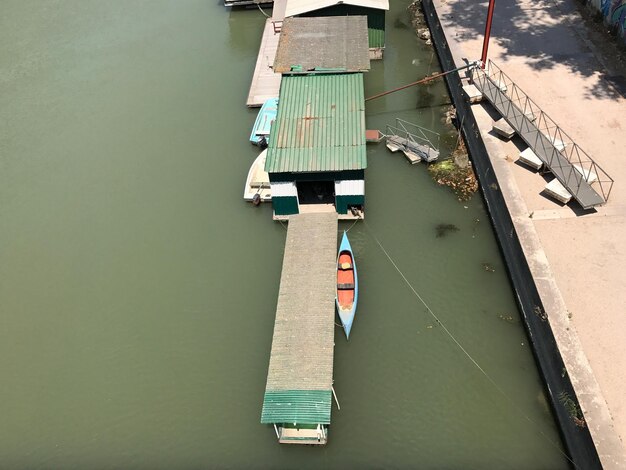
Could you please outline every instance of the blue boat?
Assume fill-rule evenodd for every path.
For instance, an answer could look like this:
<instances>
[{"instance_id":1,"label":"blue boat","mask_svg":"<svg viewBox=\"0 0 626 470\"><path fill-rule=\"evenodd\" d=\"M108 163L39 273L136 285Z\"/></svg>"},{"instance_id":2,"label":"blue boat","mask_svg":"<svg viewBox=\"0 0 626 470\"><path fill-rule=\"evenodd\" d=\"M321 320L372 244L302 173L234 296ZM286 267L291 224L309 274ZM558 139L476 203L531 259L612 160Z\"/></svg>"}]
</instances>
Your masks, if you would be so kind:
<instances>
[{"instance_id":1,"label":"blue boat","mask_svg":"<svg viewBox=\"0 0 626 470\"><path fill-rule=\"evenodd\" d=\"M336 300L337 310L347 338L349 337L357 305L358 295L358 282L356 266L352 249L348 239L346 231L344 231L338 254L337 263L337 287Z\"/></svg>"},{"instance_id":2,"label":"blue boat","mask_svg":"<svg viewBox=\"0 0 626 470\"><path fill-rule=\"evenodd\" d=\"M265 101L260 110L254 124L250 137L250 141L255 145L266 146L269 141L271 127L276 118L278 105L278 98L272 98Z\"/></svg>"}]
</instances>

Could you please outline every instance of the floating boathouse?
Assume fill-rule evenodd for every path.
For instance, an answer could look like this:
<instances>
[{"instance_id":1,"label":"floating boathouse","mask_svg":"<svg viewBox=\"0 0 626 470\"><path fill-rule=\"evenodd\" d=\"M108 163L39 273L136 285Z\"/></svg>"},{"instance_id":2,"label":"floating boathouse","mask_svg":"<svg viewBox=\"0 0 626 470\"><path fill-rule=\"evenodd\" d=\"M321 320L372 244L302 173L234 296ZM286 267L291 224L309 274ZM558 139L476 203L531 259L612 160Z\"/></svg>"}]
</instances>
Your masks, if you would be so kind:
<instances>
[{"instance_id":1,"label":"floating boathouse","mask_svg":"<svg viewBox=\"0 0 626 470\"><path fill-rule=\"evenodd\" d=\"M367 165L363 73L370 68L367 41L367 19L362 16L344 17L288 18L284 21L274 66L282 75L277 116L272 126L265 167L270 179L274 218L289 220L275 320L269 367L260 422L273 426L280 444L327 444L332 405L338 219L362 217L365 198L364 172Z\"/></svg>"},{"instance_id":2,"label":"floating boathouse","mask_svg":"<svg viewBox=\"0 0 626 470\"><path fill-rule=\"evenodd\" d=\"M272 128L265 169L269 175L275 219L286 219L290 216L304 212L337 212L340 218L362 217L365 199L364 172L367 164L366 155L363 73L369 70L367 19L364 15L338 17L288 18L284 21L273 70L282 74L278 112Z\"/></svg>"},{"instance_id":3,"label":"floating boathouse","mask_svg":"<svg viewBox=\"0 0 626 470\"><path fill-rule=\"evenodd\" d=\"M281 84L280 103L267 155L265 169L270 179L274 217L279 219L303 212L335 211L341 216L350 217L353 212L363 213L365 198L364 174L367 164L366 154L363 73L341 74L284 75Z\"/></svg>"},{"instance_id":4,"label":"floating boathouse","mask_svg":"<svg viewBox=\"0 0 626 470\"><path fill-rule=\"evenodd\" d=\"M335 212L345 219L363 216L365 197L364 171L367 165L365 132L365 105L363 85L363 72L369 71L367 19L365 16L286 18L283 24L273 69L282 75L277 116L271 131L272 135L264 169L269 175L275 219L287 219L293 215L305 212Z\"/></svg>"}]
</instances>

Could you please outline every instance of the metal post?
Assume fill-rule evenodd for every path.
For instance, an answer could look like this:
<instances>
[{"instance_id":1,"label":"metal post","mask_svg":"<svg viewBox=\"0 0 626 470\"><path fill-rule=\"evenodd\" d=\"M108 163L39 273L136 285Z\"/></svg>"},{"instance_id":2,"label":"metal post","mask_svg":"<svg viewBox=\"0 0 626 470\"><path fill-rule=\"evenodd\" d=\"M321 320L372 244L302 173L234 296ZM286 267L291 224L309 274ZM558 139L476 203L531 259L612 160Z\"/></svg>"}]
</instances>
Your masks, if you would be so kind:
<instances>
[{"instance_id":1,"label":"metal post","mask_svg":"<svg viewBox=\"0 0 626 470\"><path fill-rule=\"evenodd\" d=\"M486 24L484 38L482 53L481 60L481 68L484 69L486 64L488 48L488 44L491 30L493 13L495 5L495 0L489 0L489 4Z\"/></svg>"},{"instance_id":2,"label":"metal post","mask_svg":"<svg viewBox=\"0 0 626 470\"><path fill-rule=\"evenodd\" d=\"M339 410L340 410L340 406L338 400L333 386L331 386L332 393L335 399L338 409Z\"/></svg>"}]
</instances>

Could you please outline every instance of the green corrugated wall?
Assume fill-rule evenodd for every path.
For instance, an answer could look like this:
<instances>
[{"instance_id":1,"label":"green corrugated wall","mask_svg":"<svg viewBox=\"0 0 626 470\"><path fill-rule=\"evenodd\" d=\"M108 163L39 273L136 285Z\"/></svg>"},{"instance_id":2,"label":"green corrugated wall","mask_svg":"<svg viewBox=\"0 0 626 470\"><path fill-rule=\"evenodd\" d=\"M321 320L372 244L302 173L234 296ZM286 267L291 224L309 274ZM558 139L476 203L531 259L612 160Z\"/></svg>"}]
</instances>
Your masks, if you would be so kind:
<instances>
[{"instance_id":1,"label":"green corrugated wall","mask_svg":"<svg viewBox=\"0 0 626 470\"><path fill-rule=\"evenodd\" d=\"M365 197L362 195L340 195L336 197L336 209L337 213L342 214L347 214L348 210L348 206L364 205Z\"/></svg>"},{"instance_id":2,"label":"green corrugated wall","mask_svg":"<svg viewBox=\"0 0 626 470\"><path fill-rule=\"evenodd\" d=\"M274 196L272 199L272 204L274 211L275 215L290 215L299 213L298 199L294 196L282 197L278 197Z\"/></svg>"}]
</instances>

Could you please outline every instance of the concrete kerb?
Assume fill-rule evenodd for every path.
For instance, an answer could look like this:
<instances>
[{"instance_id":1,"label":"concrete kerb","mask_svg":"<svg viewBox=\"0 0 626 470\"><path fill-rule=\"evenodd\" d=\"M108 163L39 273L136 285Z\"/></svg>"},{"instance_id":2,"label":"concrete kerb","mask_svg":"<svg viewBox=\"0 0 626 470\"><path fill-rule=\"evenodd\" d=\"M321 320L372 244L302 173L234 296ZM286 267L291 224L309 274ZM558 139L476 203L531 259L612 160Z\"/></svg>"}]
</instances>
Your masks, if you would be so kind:
<instances>
[{"instance_id":1,"label":"concrete kerb","mask_svg":"<svg viewBox=\"0 0 626 470\"><path fill-rule=\"evenodd\" d=\"M481 105L473 105L472 111L481 130L481 134L507 207L541 299L569 377L578 399L599 457L604 468L610 469L614 468L619 469L626 468L626 457L620 441L614 429L608 407L582 348L577 335L571 327L565 303L552 274L548 260L544 252L530 215L499 143L488 133L493 122ZM457 66L474 59L466 56L458 43L450 40L450 35L443 29L452 56ZM436 10L440 5L440 0L431 0Z\"/></svg>"},{"instance_id":2,"label":"concrete kerb","mask_svg":"<svg viewBox=\"0 0 626 470\"><path fill-rule=\"evenodd\" d=\"M520 193L505 154L501 151L499 143L492 137L483 133L483 138L508 208L511 215L523 249L559 349L600 458L604 468L624 468L625 457L621 454L621 444L613 427L612 420L605 400L580 343L579 339L569 320L567 308L553 275L547 258L525 203ZM486 129L485 124L491 118L481 109L473 110L481 129Z\"/></svg>"}]
</instances>

